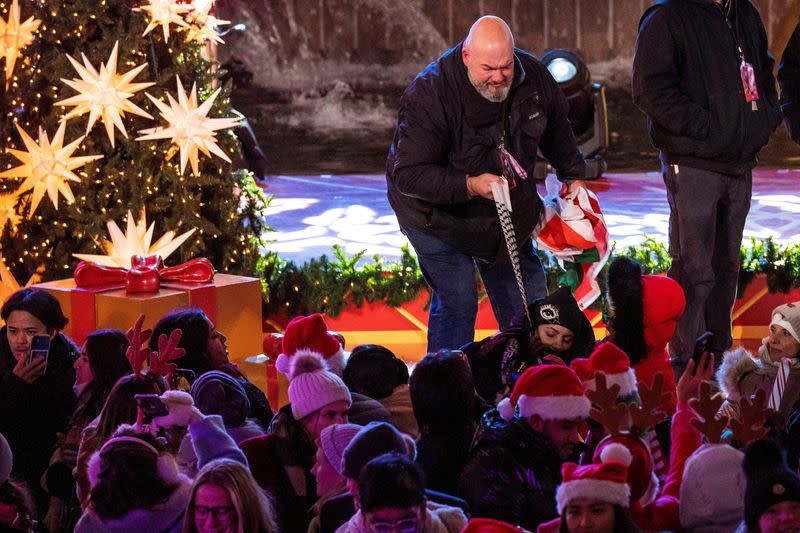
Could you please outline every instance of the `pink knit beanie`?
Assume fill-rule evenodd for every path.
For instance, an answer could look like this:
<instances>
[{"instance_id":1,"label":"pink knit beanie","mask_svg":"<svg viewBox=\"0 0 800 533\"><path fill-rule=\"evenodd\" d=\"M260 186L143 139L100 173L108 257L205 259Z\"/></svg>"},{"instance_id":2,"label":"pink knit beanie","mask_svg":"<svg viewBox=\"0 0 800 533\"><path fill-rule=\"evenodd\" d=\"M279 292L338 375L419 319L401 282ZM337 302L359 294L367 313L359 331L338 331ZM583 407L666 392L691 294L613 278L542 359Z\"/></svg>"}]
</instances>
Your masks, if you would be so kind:
<instances>
[{"instance_id":1,"label":"pink knit beanie","mask_svg":"<svg viewBox=\"0 0 800 533\"><path fill-rule=\"evenodd\" d=\"M300 349L292 356L292 363L289 379L288 395L293 416L299 420L336 401L344 401L351 405L352 401L350 392L340 377L328 370L320 355L314 352Z\"/></svg>"},{"instance_id":2,"label":"pink knit beanie","mask_svg":"<svg viewBox=\"0 0 800 533\"><path fill-rule=\"evenodd\" d=\"M344 450L363 426L355 424L347 424L337 424L324 428L320 434L320 445L326 458L331 466L339 475L343 475L343 460Z\"/></svg>"}]
</instances>

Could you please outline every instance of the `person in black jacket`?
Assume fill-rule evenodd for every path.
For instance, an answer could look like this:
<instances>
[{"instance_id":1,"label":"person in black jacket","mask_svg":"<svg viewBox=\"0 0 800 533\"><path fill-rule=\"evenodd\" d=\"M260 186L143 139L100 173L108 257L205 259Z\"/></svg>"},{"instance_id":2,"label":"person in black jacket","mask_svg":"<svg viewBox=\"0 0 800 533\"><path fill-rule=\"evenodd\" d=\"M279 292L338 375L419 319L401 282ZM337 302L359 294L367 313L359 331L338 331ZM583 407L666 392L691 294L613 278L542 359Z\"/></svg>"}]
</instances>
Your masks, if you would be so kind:
<instances>
[{"instance_id":1,"label":"person in black jacket","mask_svg":"<svg viewBox=\"0 0 800 533\"><path fill-rule=\"evenodd\" d=\"M781 110L783 114L784 122L791 137L795 142L800 143L800 23L798 23L784 51L778 72L778 80L780 84L780 96Z\"/></svg>"},{"instance_id":2,"label":"person in black jacket","mask_svg":"<svg viewBox=\"0 0 800 533\"><path fill-rule=\"evenodd\" d=\"M561 466L564 461L576 459L580 453L579 425L589 416L590 402L584 395L584 388L578 376L568 367L557 365L529 367L517 381L512 395L486 414L476 437L471 458L462 474L459 495L467 501L472 516L490 518L521 526L534 532L539 525L558 517L555 503L556 490L561 480Z\"/></svg>"},{"instance_id":3,"label":"person in black jacket","mask_svg":"<svg viewBox=\"0 0 800 533\"><path fill-rule=\"evenodd\" d=\"M477 265L501 329L508 327L514 315L527 304L520 299L491 193L491 184L503 182L503 173L516 184L510 191L514 224L528 303L547 294L543 269L529 239L542 205L533 179L522 179L520 170L531 174L539 148L554 166L560 179L576 187L585 167L568 120L566 99L545 66L524 50L515 49L512 33L503 20L488 15L475 22L465 41L446 52L417 76L401 97L397 126L387 161L388 198L403 231L413 246L432 295L428 327L428 352L459 347L473 340L477 301L475 269Z\"/></svg>"},{"instance_id":4,"label":"person in black jacket","mask_svg":"<svg viewBox=\"0 0 800 533\"><path fill-rule=\"evenodd\" d=\"M749 0L663 0L646 11L640 24L633 66L633 101L647 116L651 142L659 150L670 209L670 249L672 264L669 275L681 283L688 303L669 346L676 375L680 376L693 350L696 338L706 329L714 334L712 352L726 350L732 343L730 315L736 292L742 235L751 197L752 173L759 152L780 122L771 58L768 52L766 33L758 12Z\"/></svg>"},{"instance_id":5,"label":"person in black jacket","mask_svg":"<svg viewBox=\"0 0 800 533\"><path fill-rule=\"evenodd\" d=\"M12 294L3 305L0 314L6 324L0 331L0 432L6 437L14 455L14 466L12 477L25 481L36 500L37 508L43 513L47 508L47 498L41 488L40 479L47 466L55 445L58 433L65 431L74 409L76 400L73 388L75 373L73 366L79 351L69 338L60 333L67 321L57 300L49 294L41 290L26 288ZM51 339L48 357L29 359L32 338L37 335L48 335Z\"/></svg>"}]
</instances>

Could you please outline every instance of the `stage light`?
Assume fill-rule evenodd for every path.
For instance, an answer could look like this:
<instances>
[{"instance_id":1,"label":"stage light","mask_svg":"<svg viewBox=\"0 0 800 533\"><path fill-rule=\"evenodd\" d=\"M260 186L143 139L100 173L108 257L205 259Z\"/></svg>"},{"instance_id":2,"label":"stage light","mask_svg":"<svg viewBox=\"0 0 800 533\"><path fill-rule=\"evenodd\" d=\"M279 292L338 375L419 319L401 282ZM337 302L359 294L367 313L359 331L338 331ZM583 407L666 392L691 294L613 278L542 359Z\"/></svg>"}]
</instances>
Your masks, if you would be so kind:
<instances>
[{"instance_id":1,"label":"stage light","mask_svg":"<svg viewBox=\"0 0 800 533\"><path fill-rule=\"evenodd\" d=\"M608 124L605 91L603 84L593 83L588 68L578 54L566 49L553 49L546 52L541 58L542 63L546 66L566 97L569 108L568 118L587 164L585 179L599 178L608 166L603 158L608 144ZM544 162L536 168L536 178L544 178L551 168Z\"/></svg>"}]
</instances>

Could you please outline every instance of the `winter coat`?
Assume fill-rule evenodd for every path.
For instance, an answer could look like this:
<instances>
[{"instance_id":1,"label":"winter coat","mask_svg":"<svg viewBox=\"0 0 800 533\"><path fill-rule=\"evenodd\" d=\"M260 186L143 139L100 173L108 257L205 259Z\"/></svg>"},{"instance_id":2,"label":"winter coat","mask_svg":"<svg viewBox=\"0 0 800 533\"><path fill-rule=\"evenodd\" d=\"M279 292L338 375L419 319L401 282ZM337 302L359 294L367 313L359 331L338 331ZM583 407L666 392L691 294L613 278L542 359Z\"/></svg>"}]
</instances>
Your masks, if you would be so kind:
<instances>
[{"instance_id":1,"label":"winter coat","mask_svg":"<svg viewBox=\"0 0 800 533\"><path fill-rule=\"evenodd\" d=\"M409 435L416 439L419 435L419 430L416 418L415 418L411 401L410 392L408 384L401 384L393 390L392 394L378 401L388 410L391 415L391 421L400 431Z\"/></svg>"},{"instance_id":2,"label":"winter coat","mask_svg":"<svg viewBox=\"0 0 800 533\"><path fill-rule=\"evenodd\" d=\"M663 409L671 416L675 411L677 399L675 378L666 347L674 332L685 308L685 296L679 284L670 278L656 275L643 275L642 280L643 322L646 354L640 361L632 365L638 381L648 386L652 385L656 373L662 373L664 377L664 390L670 394L670 399Z\"/></svg>"},{"instance_id":3,"label":"winter coat","mask_svg":"<svg viewBox=\"0 0 800 533\"><path fill-rule=\"evenodd\" d=\"M738 409L734 403L743 398L750 398L760 389L765 391L767 400L771 394L780 364L772 361L769 352L766 338L758 351L758 358L754 358L751 353L741 347L725 353L720 367L717 373L717 379L723 392L727 398L721 410L730 416L738 417ZM792 362L789 375L780 404L779 413L787 419L796 406L800 396L800 358L794 358Z\"/></svg>"},{"instance_id":4,"label":"winter coat","mask_svg":"<svg viewBox=\"0 0 800 533\"><path fill-rule=\"evenodd\" d=\"M498 148L504 107L508 107L504 146L527 172L532 175L539 148L553 165L562 180L583 178L584 164L567 117L568 105L562 92L544 65L527 52L517 49L514 53L514 76L508 99L503 103L492 103L480 96L468 79L462 59L462 44L458 44L424 69L406 89L401 99L397 125L387 161L387 180L388 198L400 224L438 237L466 254L494 261L500 247L501 231L494 202L481 197L469 198L466 176L490 172L498 175L502 174ZM520 245L527 241L538 220L542 204L533 179L519 180L510 193L513 206L512 218Z\"/></svg>"},{"instance_id":5,"label":"winter coat","mask_svg":"<svg viewBox=\"0 0 800 533\"><path fill-rule=\"evenodd\" d=\"M6 438L14 454L13 473L24 478L30 487L39 487L41 477L48 465L55 448L58 433L65 432L74 410L76 399L72 388L75 381L74 363L80 351L69 338L59 333L52 339L45 373L32 384L26 384L12 374L17 361L11 351L4 326L0 331L0 410L0 431Z\"/></svg>"},{"instance_id":6,"label":"winter coat","mask_svg":"<svg viewBox=\"0 0 800 533\"><path fill-rule=\"evenodd\" d=\"M254 479L272 496L275 507L276 518L281 531L306 531L309 524L309 510L316 500L316 478L310 473L316 458L316 447L300 423L293 417L289 403L278 411L274 418L267 435L250 438L241 443L241 448L248 460Z\"/></svg>"},{"instance_id":7,"label":"winter coat","mask_svg":"<svg viewBox=\"0 0 800 533\"><path fill-rule=\"evenodd\" d=\"M506 424L494 410L487 413L477 435L471 458L462 474L459 495L468 502L472 516L491 518L518 525L534 531L539 524L557 517L555 497L557 487L561 481L561 471L562 460L557 450L547 437L533 430L525 420L516 417Z\"/></svg>"},{"instance_id":8,"label":"winter coat","mask_svg":"<svg viewBox=\"0 0 800 533\"><path fill-rule=\"evenodd\" d=\"M187 434L181 442L176 458L180 471L189 477L194 478L198 471L197 458L191 435ZM250 438L266 434L266 431L255 418L248 418L242 426L229 428L225 427L224 430L237 445Z\"/></svg>"},{"instance_id":9,"label":"winter coat","mask_svg":"<svg viewBox=\"0 0 800 533\"><path fill-rule=\"evenodd\" d=\"M456 507L449 507L431 502L427 502L424 525L422 529L423 533L460 533L467 523L467 518L463 511ZM351 519L336 530L336 533L368 533L371 531L365 522L364 516L359 510Z\"/></svg>"},{"instance_id":10,"label":"winter coat","mask_svg":"<svg viewBox=\"0 0 800 533\"><path fill-rule=\"evenodd\" d=\"M494 406L501 400L509 395L517 379L528 367L543 364L543 357L555 353L530 334L529 328L520 325L516 325L480 341L471 342L462 347L462 351L467 355L473 375L476 392L488 403Z\"/></svg>"},{"instance_id":11,"label":"winter coat","mask_svg":"<svg viewBox=\"0 0 800 533\"><path fill-rule=\"evenodd\" d=\"M794 141L800 143L800 23L795 29L784 51L778 72L778 80L780 84L780 101L784 122L791 137Z\"/></svg>"},{"instance_id":12,"label":"winter coat","mask_svg":"<svg viewBox=\"0 0 800 533\"><path fill-rule=\"evenodd\" d=\"M103 520L91 509L87 510L81 518L75 529L75 533L127 533L136 532L159 533L178 533L182 531L184 514L190 501L192 481L182 475L180 483L167 501L147 509L134 509L117 519Z\"/></svg>"},{"instance_id":13,"label":"winter coat","mask_svg":"<svg viewBox=\"0 0 800 533\"><path fill-rule=\"evenodd\" d=\"M633 66L632 90L634 102L647 115L651 143L660 150L662 162L740 176L755 166L757 153L767 142L780 121L774 78L772 72L773 61L769 55L766 33L758 12L749 0L729 0L727 10L713 0L662 0L645 12L640 24ZM744 59L754 68L759 98L754 106L745 100L740 68L739 45L743 51Z\"/></svg>"}]
</instances>

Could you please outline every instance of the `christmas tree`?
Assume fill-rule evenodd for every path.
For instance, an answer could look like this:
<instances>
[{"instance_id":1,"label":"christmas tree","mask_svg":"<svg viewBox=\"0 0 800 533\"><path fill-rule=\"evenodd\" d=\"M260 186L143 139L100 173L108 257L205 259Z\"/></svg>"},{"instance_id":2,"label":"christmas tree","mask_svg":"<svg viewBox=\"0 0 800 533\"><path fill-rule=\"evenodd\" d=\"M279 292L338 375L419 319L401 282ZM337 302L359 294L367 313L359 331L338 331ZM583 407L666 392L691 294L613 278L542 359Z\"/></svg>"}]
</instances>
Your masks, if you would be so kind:
<instances>
[{"instance_id":1,"label":"christmas tree","mask_svg":"<svg viewBox=\"0 0 800 533\"><path fill-rule=\"evenodd\" d=\"M119 247L141 245L150 238L165 254L183 239L168 240L193 230L169 262L201 256L209 258L218 270L249 274L254 271L265 225L263 213L267 200L249 172L232 170L240 152L235 130L239 120L230 105L230 84L222 84L213 59L214 47L223 42L215 30L226 22L213 18L213 0L142 0L140 5L124 0L0 0L0 57L5 59L5 87L0 80L0 114L4 149L0 158L0 252L10 270L22 283L36 272L43 280L68 277L78 260L72 254L120 255ZM110 248L107 222L125 223L129 212L133 213L126 236L114 231L116 250ZM145 235L143 213L155 231Z\"/></svg>"}]
</instances>

